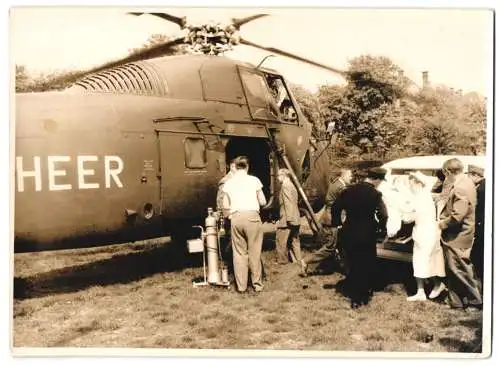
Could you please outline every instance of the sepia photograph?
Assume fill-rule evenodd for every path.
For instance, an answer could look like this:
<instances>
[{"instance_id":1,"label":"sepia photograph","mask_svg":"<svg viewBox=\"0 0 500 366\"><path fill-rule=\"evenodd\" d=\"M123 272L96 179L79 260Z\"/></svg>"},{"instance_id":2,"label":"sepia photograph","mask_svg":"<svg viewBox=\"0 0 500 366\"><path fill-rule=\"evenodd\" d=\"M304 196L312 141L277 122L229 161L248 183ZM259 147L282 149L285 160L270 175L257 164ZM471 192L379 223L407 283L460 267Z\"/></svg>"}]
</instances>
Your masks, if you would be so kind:
<instances>
[{"instance_id":1,"label":"sepia photograph","mask_svg":"<svg viewBox=\"0 0 500 366\"><path fill-rule=\"evenodd\" d=\"M10 75L11 284L10 347L13 356L94 355L178 355L248 357L373 357L490 358L492 351L492 305L494 10L485 8L238 7L12 6L9 11Z\"/></svg>"}]
</instances>

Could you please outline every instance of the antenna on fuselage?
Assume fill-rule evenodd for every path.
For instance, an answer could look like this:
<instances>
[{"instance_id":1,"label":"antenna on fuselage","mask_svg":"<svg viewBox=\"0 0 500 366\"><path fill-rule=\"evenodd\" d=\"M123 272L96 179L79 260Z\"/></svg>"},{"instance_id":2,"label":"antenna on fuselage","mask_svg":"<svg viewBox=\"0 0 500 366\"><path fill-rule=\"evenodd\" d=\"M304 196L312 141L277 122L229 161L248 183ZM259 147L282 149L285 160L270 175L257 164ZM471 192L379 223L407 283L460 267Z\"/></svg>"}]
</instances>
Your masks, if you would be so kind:
<instances>
[{"instance_id":1,"label":"antenna on fuselage","mask_svg":"<svg viewBox=\"0 0 500 366\"><path fill-rule=\"evenodd\" d=\"M271 57L275 57L275 55L271 54L269 55L268 55L262 59L262 60L256 67L256 69L260 68L260 67L266 60L267 59Z\"/></svg>"}]
</instances>

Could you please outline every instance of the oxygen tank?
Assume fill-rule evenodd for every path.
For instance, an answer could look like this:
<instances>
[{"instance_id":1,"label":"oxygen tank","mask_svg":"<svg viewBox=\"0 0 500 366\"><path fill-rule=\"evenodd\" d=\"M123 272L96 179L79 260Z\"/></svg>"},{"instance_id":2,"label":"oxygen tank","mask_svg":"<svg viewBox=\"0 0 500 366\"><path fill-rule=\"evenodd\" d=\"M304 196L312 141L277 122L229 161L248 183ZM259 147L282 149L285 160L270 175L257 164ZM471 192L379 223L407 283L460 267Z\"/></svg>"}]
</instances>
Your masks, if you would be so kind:
<instances>
[{"instance_id":1,"label":"oxygen tank","mask_svg":"<svg viewBox=\"0 0 500 366\"><path fill-rule=\"evenodd\" d=\"M217 220L213 212L212 208L208 208L208 215L205 220L205 231L206 239L208 271L208 282L212 284L220 283L220 275L218 259L218 253Z\"/></svg>"}]
</instances>

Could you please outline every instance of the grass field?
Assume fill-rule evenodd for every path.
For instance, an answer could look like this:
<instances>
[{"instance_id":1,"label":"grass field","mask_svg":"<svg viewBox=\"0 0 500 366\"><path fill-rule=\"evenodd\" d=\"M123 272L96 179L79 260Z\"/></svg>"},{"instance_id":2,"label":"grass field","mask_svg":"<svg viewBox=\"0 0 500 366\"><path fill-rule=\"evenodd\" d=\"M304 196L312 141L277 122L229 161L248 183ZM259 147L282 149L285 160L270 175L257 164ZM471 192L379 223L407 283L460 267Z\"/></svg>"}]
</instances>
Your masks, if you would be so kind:
<instances>
[{"instance_id":1,"label":"grass field","mask_svg":"<svg viewBox=\"0 0 500 366\"><path fill-rule=\"evenodd\" d=\"M183 255L171 244L154 243L117 245L83 250L15 254L14 261L13 347L98 347L222 349L435 352L481 352L482 314L453 310L438 302L406 303L410 271L408 264L389 262L380 262L380 286L369 306L351 310L349 302L338 289L344 275L334 271L307 278L298 277L298 265L274 265L273 236L270 232L266 237L264 259L268 276L263 293L237 294L234 289L192 286L192 280L202 275L201 257L197 254ZM306 235L303 239L304 253L315 248Z\"/></svg>"}]
</instances>

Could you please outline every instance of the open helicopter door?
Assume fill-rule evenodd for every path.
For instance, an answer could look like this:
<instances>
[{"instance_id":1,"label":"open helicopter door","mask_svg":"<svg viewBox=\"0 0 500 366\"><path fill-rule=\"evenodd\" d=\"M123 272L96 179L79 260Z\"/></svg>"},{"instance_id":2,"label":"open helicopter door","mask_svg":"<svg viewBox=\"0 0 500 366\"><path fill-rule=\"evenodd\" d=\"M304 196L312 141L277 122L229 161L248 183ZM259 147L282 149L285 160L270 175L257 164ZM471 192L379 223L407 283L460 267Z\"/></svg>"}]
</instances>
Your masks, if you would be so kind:
<instances>
[{"instance_id":1,"label":"open helicopter door","mask_svg":"<svg viewBox=\"0 0 500 366\"><path fill-rule=\"evenodd\" d=\"M263 192L268 202L270 202L275 193L277 164L275 157L270 147L264 138L233 136L228 142L225 150L227 164L234 158L241 155L248 157L250 162L249 173L259 178L263 185Z\"/></svg>"}]
</instances>

